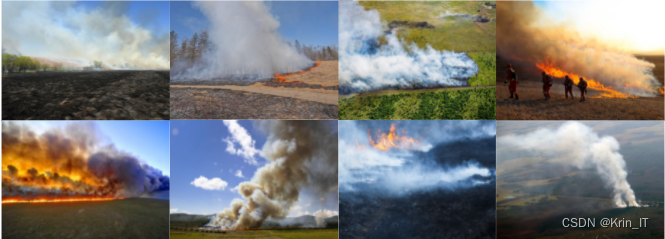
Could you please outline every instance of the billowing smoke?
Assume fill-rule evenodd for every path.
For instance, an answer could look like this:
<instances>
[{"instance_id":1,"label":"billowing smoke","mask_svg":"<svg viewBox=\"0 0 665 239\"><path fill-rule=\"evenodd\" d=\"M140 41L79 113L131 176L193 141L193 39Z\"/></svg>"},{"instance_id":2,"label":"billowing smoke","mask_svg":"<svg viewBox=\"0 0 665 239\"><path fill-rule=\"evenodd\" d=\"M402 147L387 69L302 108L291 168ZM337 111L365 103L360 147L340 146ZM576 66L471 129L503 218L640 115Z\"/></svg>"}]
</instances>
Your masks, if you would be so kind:
<instances>
[{"instance_id":1,"label":"billowing smoke","mask_svg":"<svg viewBox=\"0 0 665 239\"><path fill-rule=\"evenodd\" d=\"M497 44L499 55L506 58L526 59L532 61L536 64L548 64L563 71L575 74L588 79L593 79L605 85L609 85L621 92L638 96L656 96L661 85L653 73L654 64L637 58L630 54L605 44L599 39L583 39L577 30L563 24L555 26L539 26L538 23L553 21L541 17L547 15L543 10L535 6L533 2L514 1L497 3L497 18L500 22L497 26L498 37Z\"/></svg>"},{"instance_id":2,"label":"billowing smoke","mask_svg":"<svg viewBox=\"0 0 665 239\"><path fill-rule=\"evenodd\" d=\"M145 196L154 193L169 190L169 177L162 175L161 171L146 164L130 154L116 149L114 145L102 145L96 126L90 123L76 123L70 124L63 128L52 128L42 133L38 133L28 125L9 122L4 122L2 126L2 193L3 199L19 199L23 200L42 199L56 199L86 197L100 197L109 198Z\"/></svg>"},{"instance_id":3,"label":"billowing smoke","mask_svg":"<svg viewBox=\"0 0 665 239\"><path fill-rule=\"evenodd\" d=\"M493 122L474 121L470 123L466 121L435 123L431 121L417 121L401 122L397 127L398 135L387 137L396 138L413 136L418 145L430 145L426 147L394 148L387 150L371 146L368 135L368 129L375 131L388 131L387 122L369 121L367 122L349 122L339 123L343 132L340 138L339 147L340 161L341 165L339 174L341 191L366 191L366 187L379 188L387 194L398 195L409 192L436 189L451 189L472 187L476 185L489 183L494 174L494 166L483 163L486 157L476 157L470 152L465 152L465 156L456 161L458 157L454 156L452 151L446 150L451 155L440 155L438 148L453 142L462 141L470 138L485 139L494 142L493 133L484 130ZM388 141L389 145L400 146L397 142L393 144ZM455 128L448 131L447 128Z\"/></svg>"},{"instance_id":4,"label":"billowing smoke","mask_svg":"<svg viewBox=\"0 0 665 239\"><path fill-rule=\"evenodd\" d=\"M202 1L191 3L207 17L210 24L208 31L212 49L202 55L201 60L191 65L185 62L177 62L173 69L171 79L175 81L196 80L206 80L218 78L236 78L246 80L256 80L272 78L275 73L283 73L294 72L305 69L314 65L314 61L308 58L286 42L277 31L280 25L279 21L270 13L268 6L262 2L256 1L249 2L245 1L219 2Z\"/></svg>"},{"instance_id":5,"label":"billowing smoke","mask_svg":"<svg viewBox=\"0 0 665 239\"><path fill-rule=\"evenodd\" d=\"M542 128L535 131L519 135L513 134L502 136L497 139L497 147L508 147L520 150L525 150L540 154L551 155L565 163L580 169L595 169L605 183L607 187L613 190L612 198L616 207L636 207L640 206L636 200L634 193L626 178L627 174L625 162L619 151L619 143L613 136L600 136L590 128L578 122L567 122L556 129Z\"/></svg>"},{"instance_id":6,"label":"billowing smoke","mask_svg":"<svg viewBox=\"0 0 665 239\"><path fill-rule=\"evenodd\" d=\"M98 8L90 10L77 6L75 2L41 1L39 2L9 2L3 3L2 14L2 37L3 53L8 53L33 57L41 58L48 62L58 62L63 63L67 66L88 67L93 65L93 61L102 61L107 67L120 68L169 69L169 37L166 32L160 33L149 30L140 24L131 21L128 15L129 2L105 2Z\"/></svg>"},{"instance_id":7,"label":"billowing smoke","mask_svg":"<svg viewBox=\"0 0 665 239\"><path fill-rule=\"evenodd\" d=\"M333 190L336 196L337 182L337 137L336 126L332 126L324 121L271 121L265 122L264 128L270 133L262 151L262 156L269 160L269 163L258 169L251 180L238 184L238 192L247 202L240 199L234 199L231 203L230 207L213 217L209 225L226 229L258 228L268 216L277 217L286 217L292 205L298 201L303 188L310 188L323 198Z\"/></svg>"},{"instance_id":8,"label":"billowing smoke","mask_svg":"<svg viewBox=\"0 0 665 239\"><path fill-rule=\"evenodd\" d=\"M339 26L340 60L339 64L340 92L347 93L375 90L387 88L411 88L441 86L458 86L467 84L465 80L478 73L479 69L475 62L464 53L457 53L453 51L437 51L428 45L426 49L421 49L414 43L409 45L398 39L394 31L384 34L386 24L381 22L379 14L376 10L365 11L357 2L340 2L340 21ZM383 35L388 44L379 45L377 39Z\"/></svg>"}]
</instances>

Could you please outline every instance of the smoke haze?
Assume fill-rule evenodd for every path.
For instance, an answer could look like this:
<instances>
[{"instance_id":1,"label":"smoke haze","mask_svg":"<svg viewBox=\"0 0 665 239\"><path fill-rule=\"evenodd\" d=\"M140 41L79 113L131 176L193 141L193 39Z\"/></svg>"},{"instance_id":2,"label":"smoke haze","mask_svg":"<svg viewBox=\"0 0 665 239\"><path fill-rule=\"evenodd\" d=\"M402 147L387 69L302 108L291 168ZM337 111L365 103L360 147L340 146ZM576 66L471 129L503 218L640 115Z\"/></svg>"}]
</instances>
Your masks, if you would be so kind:
<instances>
[{"instance_id":1,"label":"smoke haze","mask_svg":"<svg viewBox=\"0 0 665 239\"><path fill-rule=\"evenodd\" d=\"M285 41L277 31L281 23L270 13L268 7L262 2L247 2L243 1L219 2L202 1L191 3L207 17L210 24L208 31L210 36L209 40L212 44L212 49L201 57L200 61L190 65L184 62L176 62L172 79L177 81L192 80L207 80L217 78L239 78L249 80L256 80L272 78L275 73L282 73L295 72L313 66L314 62L299 52Z\"/></svg>"},{"instance_id":2,"label":"smoke haze","mask_svg":"<svg viewBox=\"0 0 665 239\"><path fill-rule=\"evenodd\" d=\"M101 61L108 67L116 69L129 68L156 69L169 69L169 40L167 32L161 33L152 31L139 24L132 22L128 15L129 2L105 2L98 8L91 10L87 10L73 2L43 1L45 2L4 2L2 10L2 37L3 53L7 53L44 58L54 62L62 62L80 67L91 66L93 61Z\"/></svg>"},{"instance_id":3,"label":"smoke haze","mask_svg":"<svg viewBox=\"0 0 665 239\"><path fill-rule=\"evenodd\" d=\"M628 53L604 43L602 39L583 39L575 28L565 23L554 25L539 25L545 22L553 22L553 20L546 18L547 14L532 2L515 1L497 3L497 18L500 22L497 26L497 47L499 55L506 58L526 59L536 64L549 64L566 72L576 74L587 79L592 79L624 93L646 97L658 95L658 89L662 86L653 73L654 64L637 58Z\"/></svg>"},{"instance_id":4,"label":"smoke haze","mask_svg":"<svg viewBox=\"0 0 665 239\"><path fill-rule=\"evenodd\" d=\"M391 87L408 88L442 86L455 86L466 85L465 79L477 74L479 69L475 62L464 53L456 53L452 51L437 51L428 45L426 49L419 49L415 43L409 45L398 39L395 32L385 34L387 44L379 46L377 40L380 36L384 35L385 23L381 22L379 12L375 10L366 11L356 2L340 2L339 34L340 50L339 74L340 80L340 92L347 93L375 90Z\"/></svg>"},{"instance_id":5,"label":"smoke haze","mask_svg":"<svg viewBox=\"0 0 665 239\"><path fill-rule=\"evenodd\" d=\"M497 138L497 148L508 147L512 149L525 150L530 152L560 159L565 164L581 169L595 169L607 187L613 190L612 198L616 207L640 207L633 190L627 180L626 164L619 150L620 146L617 140L611 136L600 136L590 128L578 122L568 122L555 129L549 128L543 128L524 134L511 134L503 136Z\"/></svg>"}]
</instances>

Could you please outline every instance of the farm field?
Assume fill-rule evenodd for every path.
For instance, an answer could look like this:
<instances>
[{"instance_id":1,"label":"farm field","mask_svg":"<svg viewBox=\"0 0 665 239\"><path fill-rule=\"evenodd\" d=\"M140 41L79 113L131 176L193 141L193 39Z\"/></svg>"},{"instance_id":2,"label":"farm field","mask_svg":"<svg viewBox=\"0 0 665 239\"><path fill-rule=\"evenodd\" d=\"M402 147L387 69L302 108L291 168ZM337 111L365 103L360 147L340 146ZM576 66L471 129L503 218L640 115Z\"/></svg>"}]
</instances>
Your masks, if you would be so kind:
<instances>
[{"instance_id":1,"label":"farm field","mask_svg":"<svg viewBox=\"0 0 665 239\"><path fill-rule=\"evenodd\" d=\"M2 82L3 120L142 120L169 119L169 71L85 71L83 72L56 72L14 73L3 77Z\"/></svg>"}]
</instances>

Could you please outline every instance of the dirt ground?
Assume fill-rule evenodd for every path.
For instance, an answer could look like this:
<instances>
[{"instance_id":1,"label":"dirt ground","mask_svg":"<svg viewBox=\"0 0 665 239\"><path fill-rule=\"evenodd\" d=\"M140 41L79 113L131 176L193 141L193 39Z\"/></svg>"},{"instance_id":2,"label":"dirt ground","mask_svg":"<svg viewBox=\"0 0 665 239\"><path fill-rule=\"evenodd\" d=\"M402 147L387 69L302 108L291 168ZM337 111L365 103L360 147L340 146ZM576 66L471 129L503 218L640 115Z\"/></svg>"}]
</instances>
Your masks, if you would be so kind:
<instances>
[{"instance_id":1,"label":"dirt ground","mask_svg":"<svg viewBox=\"0 0 665 239\"><path fill-rule=\"evenodd\" d=\"M653 97L643 97L632 99L591 98L600 95L598 91L589 88L586 102L579 102L580 91L576 88L573 89L574 99L565 99L563 83L560 79L555 79L551 91L551 99L545 102L542 90L542 83L538 82L540 70L531 64L515 62L511 62L518 75L519 82L517 90L520 100L509 99L510 94L507 86L502 85L506 75L506 66L509 62L497 57L497 101L496 114L497 120L664 120L665 97L661 96ZM662 61L658 69L658 62L654 72L662 83L663 79Z\"/></svg>"},{"instance_id":2,"label":"dirt ground","mask_svg":"<svg viewBox=\"0 0 665 239\"><path fill-rule=\"evenodd\" d=\"M337 105L327 104L287 97L276 96L272 95L222 89L212 89L178 88L173 87L171 90L171 119L338 119L338 109Z\"/></svg>"},{"instance_id":3,"label":"dirt ground","mask_svg":"<svg viewBox=\"0 0 665 239\"><path fill-rule=\"evenodd\" d=\"M89 72L45 72L12 74L2 78L2 120L136 120L169 119L169 71L91 71Z\"/></svg>"}]
</instances>

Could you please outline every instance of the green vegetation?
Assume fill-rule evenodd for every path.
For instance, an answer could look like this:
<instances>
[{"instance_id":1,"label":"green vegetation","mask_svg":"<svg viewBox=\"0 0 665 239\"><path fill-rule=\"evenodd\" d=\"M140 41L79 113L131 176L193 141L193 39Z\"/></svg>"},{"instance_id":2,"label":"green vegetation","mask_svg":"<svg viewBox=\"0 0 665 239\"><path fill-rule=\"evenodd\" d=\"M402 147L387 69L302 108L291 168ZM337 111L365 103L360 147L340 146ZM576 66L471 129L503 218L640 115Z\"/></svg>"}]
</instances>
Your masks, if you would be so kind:
<instances>
[{"instance_id":1,"label":"green vegetation","mask_svg":"<svg viewBox=\"0 0 665 239\"><path fill-rule=\"evenodd\" d=\"M338 238L338 233L337 229L295 229L273 230L251 230L229 231L214 231L192 230L176 230L172 229L170 232L170 238L175 239L211 238L248 238L263 239L263 238L278 239L334 239Z\"/></svg>"},{"instance_id":2,"label":"green vegetation","mask_svg":"<svg viewBox=\"0 0 665 239\"><path fill-rule=\"evenodd\" d=\"M2 56L2 72L12 73L15 72L27 72L28 70L32 71L36 71L40 69L44 69L44 66L40 65L39 61L26 56L19 56L11 54L3 53Z\"/></svg>"},{"instance_id":3,"label":"green vegetation","mask_svg":"<svg viewBox=\"0 0 665 239\"><path fill-rule=\"evenodd\" d=\"M485 88L450 90L443 90L431 92L402 93L387 95L378 95L356 96L344 99L340 99L339 106L339 116L341 120L358 119L495 119L496 88L492 87Z\"/></svg>"},{"instance_id":4,"label":"green vegetation","mask_svg":"<svg viewBox=\"0 0 665 239\"><path fill-rule=\"evenodd\" d=\"M475 76L471 77L468 81L470 86L485 85L496 85L496 52L472 52L468 54L476 63L479 67L479 73Z\"/></svg>"}]
</instances>

